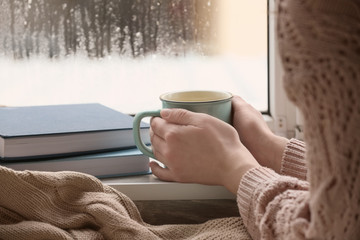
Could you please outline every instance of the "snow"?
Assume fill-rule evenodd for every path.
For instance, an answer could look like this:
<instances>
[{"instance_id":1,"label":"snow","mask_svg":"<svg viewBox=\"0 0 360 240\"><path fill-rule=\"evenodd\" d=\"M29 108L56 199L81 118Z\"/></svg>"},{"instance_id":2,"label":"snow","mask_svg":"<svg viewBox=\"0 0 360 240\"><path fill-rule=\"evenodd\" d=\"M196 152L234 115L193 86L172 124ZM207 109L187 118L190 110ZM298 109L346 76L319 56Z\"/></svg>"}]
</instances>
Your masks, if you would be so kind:
<instances>
[{"instance_id":1,"label":"snow","mask_svg":"<svg viewBox=\"0 0 360 240\"><path fill-rule=\"evenodd\" d=\"M79 103L98 102L123 112L130 113L161 108L161 103L158 97L163 93L167 92L187 90L219 90L231 92L242 97L260 110L267 110L267 65L266 56L256 58L227 56L206 57L193 55L184 57L169 57L154 55L136 59L116 56L92 60L85 57L73 57L56 60L36 58L29 60L15 60L0 56L0 105L15 106L44 105Z\"/></svg>"}]
</instances>

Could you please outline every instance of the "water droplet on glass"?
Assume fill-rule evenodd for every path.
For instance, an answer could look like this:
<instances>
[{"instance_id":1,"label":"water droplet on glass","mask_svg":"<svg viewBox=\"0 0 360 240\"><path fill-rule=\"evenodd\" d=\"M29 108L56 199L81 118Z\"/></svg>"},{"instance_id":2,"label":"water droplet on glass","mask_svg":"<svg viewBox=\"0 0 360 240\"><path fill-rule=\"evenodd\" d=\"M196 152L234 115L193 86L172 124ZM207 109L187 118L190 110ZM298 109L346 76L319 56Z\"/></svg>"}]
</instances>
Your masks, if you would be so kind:
<instances>
[{"instance_id":1,"label":"water droplet on glass","mask_svg":"<svg viewBox=\"0 0 360 240\"><path fill-rule=\"evenodd\" d=\"M23 0L14 0L8 1L0 0L0 55L18 58L42 56L51 58L58 57L65 57L73 55L83 55L92 58L103 58L107 56L122 55L136 57L154 54L171 55L183 55L187 52L194 52L201 54L208 51L207 46L204 42L211 37L210 21L212 17L208 12L204 14L202 9L211 5L211 1L200 1L202 6L194 5L192 1L167 0L162 2L158 0L150 4L150 1L126 1L111 0L107 1L72 1L68 0L56 1L41 1L27 0L24 4ZM213 11L212 7L207 11Z\"/></svg>"}]
</instances>

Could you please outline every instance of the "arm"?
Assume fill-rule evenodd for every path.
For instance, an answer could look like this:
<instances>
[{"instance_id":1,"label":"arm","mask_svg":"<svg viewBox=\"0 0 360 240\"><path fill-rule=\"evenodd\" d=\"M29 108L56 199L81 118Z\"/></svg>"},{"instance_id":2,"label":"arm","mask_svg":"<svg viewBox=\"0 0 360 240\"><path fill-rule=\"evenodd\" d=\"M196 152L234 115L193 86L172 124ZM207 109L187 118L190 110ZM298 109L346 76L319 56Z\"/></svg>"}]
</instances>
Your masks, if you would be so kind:
<instances>
[{"instance_id":1,"label":"arm","mask_svg":"<svg viewBox=\"0 0 360 240\"><path fill-rule=\"evenodd\" d=\"M244 144L263 167L261 167L249 170L243 177L240 184L237 195L238 206L245 225L253 239L260 239L260 234L263 239L305 239L304 235L310 220L310 211L308 206L309 188L309 182L299 181L306 179L307 169L305 163L305 144L299 140L293 139L290 140L274 135L268 127L261 114L239 97L234 97L233 101L234 117L234 125L239 134L241 139Z\"/></svg>"},{"instance_id":2,"label":"arm","mask_svg":"<svg viewBox=\"0 0 360 240\"><path fill-rule=\"evenodd\" d=\"M307 169L305 163L305 144L299 140L293 139L289 140L285 138L276 135L269 129L260 112L255 109L241 98L237 96L234 96L233 101L233 109L234 115L233 124L238 133L243 144L251 153L259 163L261 165L272 169L276 172L283 175L293 176L303 180L306 180Z\"/></svg>"},{"instance_id":3,"label":"arm","mask_svg":"<svg viewBox=\"0 0 360 240\"><path fill-rule=\"evenodd\" d=\"M245 223L254 239L274 239L359 239L360 234L359 221L360 186L359 175L359 122L360 111L352 111L359 96L359 59L351 57L358 45L343 44L349 39L360 36L355 34L355 24L359 25L359 12L360 6L358 1L343 1L340 7L337 1L278 1L278 38L282 48L283 65L285 70L284 85L290 98L303 112L305 119L305 137L308 144L306 156L308 168L309 183L293 178L279 175L268 169L260 168L250 170L243 176L238 193L238 204ZM284 160L290 160L289 156L299 155L287 149L284 155ZM284 162L284 171L299 172L295 166L287 167ZM327 74L330 69L344 75ZM347 99L346 92L351 92L352 102ZM320 59L326 59L327 64L317 64ZM347 74L350 68L353 74ZM335 108L338 114L332 114ZM303 157L296 157L297 161ZM334 103L341 107L336 108ZM337 50L338 45L341 51Z\"/></svg>"},{"instance_id":4,"label":"arm","mask_svg":"<svg viewBox=\"0 0 360 240\"><path fill-rule=\"evenodd\" d=\"M262 164L264 166L271 167L280 173L281 163L281 157L288 140L274 135L267 126L259 112L254 109L239 97L235 97L233 102L234 110L234 127L206 114L193 113L182 109L166 109L161 111L162 118L154 118L151 122L151 140L155 156L161 162L167 166L167 168L160 167L156 162L152 162L150 166L154 175L163 180L169 181L188 182L216 185L223 185L230 191L236 194L242 176L249 170ZM272 156L271 161L267 161L267 156ZM284 169L292 164L286 164ZM245 146L242 141L248 145Z\"/></svg>"},{"instance_id":5,"label":"arm","mask_svg":"<svg viewBox=\"0 0 360 240\"><path fill-rule=\"evenodd\" d=\"M305 236L310 220L310 212L308 203L309 195L309 183L292 177L282 176L267 168L261 167L249 171L245 174L241 181L238 192L237 197L238 206L245 225L253 239L262 239L307 239Z\"/></svg>"},{"instance_id":6,"label":"arm","mask_svg":"<svg viewBox=\"0 0 360 240\"><path fill-rule=\"evenodd\" d=\"M266 167L261 167L244 145L240 141L236 130L228 124L204 114L194 113L180 109L162 110L162 118L154 118L151 123L152 130L151 135L155 156L168 167L164 169L153 162L151 166L154 174L161 179L168 181L188 182L217 185L223 185L231 191L238 194L237 200L240 212L249 231L253 238L257 239L261 235L262 239L333 239L352 239L340 237L345 236L356 236L354 221L357 212L347 210L357 202L356 198L350 201L348 197L352 192L342 183L338 184L334 176L341 163L332 171L322 175L317 172L318 183L314 186L314 177L310 194L310 183L293 177L283 176ZM319 164L318 158L308 163ZM330 167L325 164L320 168L324 169ZM347 234L343 232L351 228ZM346 216L345 222L341 216ZM348 180L354 177L349 175ZM353 207L349 209L357 209Z\"/></svg>"}]
</instances>

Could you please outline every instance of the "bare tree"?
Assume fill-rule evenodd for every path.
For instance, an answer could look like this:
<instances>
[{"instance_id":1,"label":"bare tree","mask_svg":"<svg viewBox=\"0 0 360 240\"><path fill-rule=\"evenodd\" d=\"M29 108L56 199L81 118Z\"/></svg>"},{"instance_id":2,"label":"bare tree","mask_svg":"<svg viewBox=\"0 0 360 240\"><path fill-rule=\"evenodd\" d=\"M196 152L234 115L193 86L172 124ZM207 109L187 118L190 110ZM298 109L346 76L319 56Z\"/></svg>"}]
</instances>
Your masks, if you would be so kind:
<instances>
[{"instance_id":1,"label":"bare tree","mask_svg":"<svg viewBox=\"0 0 360 240\"><path fill-rule=\"evenodd\" d=\"M0 55L10 55L14 58L30 58L31 56L44 55L50 58L55 58L78 54L82 54L92 57L100 58L115 54L136 57L143 56L154 53L177 55L183 55L190 51L206 52L206 49L199 49L199 43L211 36L211 29L208 25L211 19L214 4L209 4L212 0L89 0L85 1L79 0L31 0L27 1L19 0L0 0L0 15L5 16L0 23Z\"/></svg>"}]
</instances>

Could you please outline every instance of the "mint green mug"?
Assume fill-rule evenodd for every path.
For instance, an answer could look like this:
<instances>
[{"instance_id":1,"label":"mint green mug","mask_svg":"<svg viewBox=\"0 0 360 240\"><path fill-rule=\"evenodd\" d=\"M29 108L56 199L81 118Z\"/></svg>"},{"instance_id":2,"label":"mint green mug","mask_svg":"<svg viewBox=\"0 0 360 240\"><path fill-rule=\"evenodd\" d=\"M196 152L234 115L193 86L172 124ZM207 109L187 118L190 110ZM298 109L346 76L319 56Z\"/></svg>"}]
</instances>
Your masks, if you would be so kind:
<instances>
[{"instance_id":1,"label":"mint green mug","mask_svg":"<svg viewBox=\"0 0 360 240\"><path fill-rule=\"evenodd\" d=\"M231 104L232 94L228 92L216 91L184 91L180 92L175 92L162 94L160 98L163 108L180 108L195 112L204 113L208 114L222 120L227 123L231 124L232 120L232 106ZM136 145L142 153L152 158L155 158L154 154L150 147L146 146L141 139L140 134L140 123L143 118L148 117L160 117L160 110L153 111L147 111L138 113L135 117L133 123L133 130L134 138Z\"/></svg>"}]
</instances>

